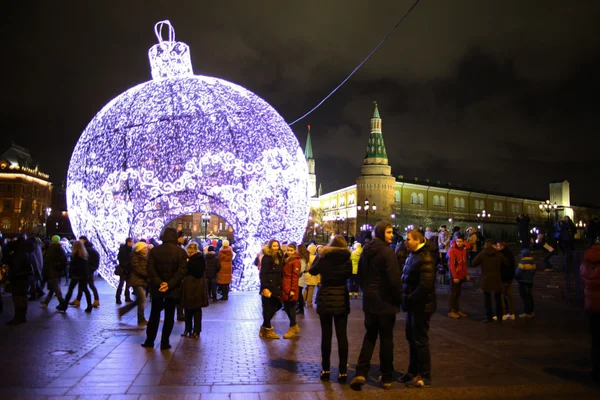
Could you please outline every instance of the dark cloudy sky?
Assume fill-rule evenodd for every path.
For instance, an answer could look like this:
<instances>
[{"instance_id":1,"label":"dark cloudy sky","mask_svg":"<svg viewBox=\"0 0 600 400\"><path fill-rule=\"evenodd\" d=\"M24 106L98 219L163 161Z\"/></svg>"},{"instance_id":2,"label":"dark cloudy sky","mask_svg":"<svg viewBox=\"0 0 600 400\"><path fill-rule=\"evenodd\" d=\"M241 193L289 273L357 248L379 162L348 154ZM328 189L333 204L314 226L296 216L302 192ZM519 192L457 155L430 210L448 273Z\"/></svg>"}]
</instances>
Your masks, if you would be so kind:
<instances>
[{"instance_id":1,"label":"dark cloudy sky","mask_svg":"<svg viewBox=\"0 0 600 400\"><path fill-rule=\"evenodd\" d=\"M378 100L392 173L542 199L548 198L548 182L567 179L571 182L571 199L576 204L600 204L599 168L600 24L600 1L528 0L422 0L386 43L350 81L313 114L292 127L304 147L307 124L311 124L318 179L326 192L356 182L368 138L373 99ZM12 140L27 147L56 184L64 180L71 152L84 127L107 102L134 85L151 79L146 51L156 42L152 26L161 19L171 19L178 39L190 45L195 74L218 76L248 88L270 102L289 123L305 113L331 91L362 60L411 6L412 0L242 1L102 1L13 2L3 6L1 129L0 148L6 149Z\"/></svg>"}]
</instances>

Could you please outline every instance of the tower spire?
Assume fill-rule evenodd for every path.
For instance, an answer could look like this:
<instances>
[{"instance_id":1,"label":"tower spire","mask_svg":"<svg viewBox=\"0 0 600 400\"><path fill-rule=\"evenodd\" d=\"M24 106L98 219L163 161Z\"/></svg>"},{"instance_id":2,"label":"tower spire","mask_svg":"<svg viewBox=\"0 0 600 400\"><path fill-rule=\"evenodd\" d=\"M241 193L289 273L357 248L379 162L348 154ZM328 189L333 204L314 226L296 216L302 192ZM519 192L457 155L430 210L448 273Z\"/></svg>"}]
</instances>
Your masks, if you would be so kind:
<instances>
[{"instance_id":1,"label":"tower spire","mask_svg":"<svg viewBox=\"0 0 600 400\"><path fill-rule=\"evenodd\" d=\"M311 139L310 132L311 127L312 126L308 125L308 132L305 149L305 157L307 160L312 159L313 159L313 155Z\"/></svg>"},{"instance_id":2,"label":"tower spire","mask_svg":"<svg viewBox=\"0 0 600 400\"><path fill-rule=\"evenodd\" d=\"M310 132L311 127L312 126L308 125L308 132L305 150L305 156L308 168L309 176L309 182L308 193L309 197L315 197L317 194L316 184L315 161L313 157L312 145L311 141Z\"/></svg>"},{"instance_id":3,"label":"tower spire","mask_svg":"<svg viewBox=\"0 0 600 400\"><path fill-rule=\"evenodd\" d=\"M371 131L364 161L364 164L388 165L388 160L385 146L382 134L382 121L379 112L376 100L374 103L374 110L370 125L371 125Z\"/></svg>"}]
</instances>

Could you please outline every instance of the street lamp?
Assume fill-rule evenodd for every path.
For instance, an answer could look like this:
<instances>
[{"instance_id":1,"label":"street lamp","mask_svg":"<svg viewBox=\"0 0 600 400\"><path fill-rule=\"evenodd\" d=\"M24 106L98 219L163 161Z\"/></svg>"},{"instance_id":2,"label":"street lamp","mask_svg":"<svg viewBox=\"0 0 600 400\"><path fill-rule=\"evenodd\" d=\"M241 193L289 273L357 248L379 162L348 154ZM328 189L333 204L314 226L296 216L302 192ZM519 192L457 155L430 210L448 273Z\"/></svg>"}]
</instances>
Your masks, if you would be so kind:
<instances>
[{"instance_id":1,"label":"street lamp","mask_svg":"<svg viewBox=\"0 0 600 400\"><path fill-rule=\"evenodd\" d=\"M336 220L337 230L337 234L341 233L340 232L340 222L344 221L345 218L338 213L334 218L335 222Z\"/></svg>"},{"instance_id":2,"label":"street lamp","mask_svg":"<svg viewBox=\"0 0 600 400\"><path fill-rule=\"evenodd\" d=\"M397 214L393 213L391 214L391 218L393 222L393 228L396 228L396 215Z\"/></svg>"},{"instance_id":3,"label":"street lamp","mask_svg":"<svg viewBox=\"0 0 600 400\"><path fill-rule=\"evenodd\" d=\"M483 221L487 220L486 219L491 217L491 214L487 214L486 211L487 210L482 210L482 212L477 214L477 218L482 221L481 224L481 231L484 236L485 236L483 226L484 228L484 224Z\"/></svg>"},{"instance_id":4,"label":"street lamp","mask_svg":"<svg viewBox=\"0 0 600 400\"><path fill-rule=\"evenodd\" d=\"M359 205L357 207L358 213L359 215L362 211L365 215L366 217L365 225L369 225L368 222L369 214L374 214L376 211L376 206L374 202L371 207L368 198L365 198L364 204L363 206Z\"/></svg>"},{"instance_id":5,"label":"street lamp","mask_svg":"<svg viewBox=\"0 0 600 400\"><path fill-rule=\"evenodd\" d=\"M550 215L553 211L555 214L558 207L558 206L555 201L552 205L549 199L544 202L541 202L539 205L540 210L547 213L547 222L546 237L550 236L551 224Z\"/></svg>"},{"instance_id":6,"label":"street lamp","mask_svg":"<svg viewBox=\"0 0 600 400\"><path fill-rule=\"evenodd\" d=\"M44 237L48 236L47 235L47 225L48 217L50 216L51 212L51 207L47 207L46 210L45 216L44 229Z\"/></svg>"},{"instance_id":7,"label":"street lamp","mask_svg":"<svg viewBox=\"0 0 600 400\"><path fill-rule=\"evenodd\" d=\"M208 213L203 213L201 217L202 220L204 225L205 241L207 238L207 226L210 220L210 214Z\"/></svg>"}]
</instances>

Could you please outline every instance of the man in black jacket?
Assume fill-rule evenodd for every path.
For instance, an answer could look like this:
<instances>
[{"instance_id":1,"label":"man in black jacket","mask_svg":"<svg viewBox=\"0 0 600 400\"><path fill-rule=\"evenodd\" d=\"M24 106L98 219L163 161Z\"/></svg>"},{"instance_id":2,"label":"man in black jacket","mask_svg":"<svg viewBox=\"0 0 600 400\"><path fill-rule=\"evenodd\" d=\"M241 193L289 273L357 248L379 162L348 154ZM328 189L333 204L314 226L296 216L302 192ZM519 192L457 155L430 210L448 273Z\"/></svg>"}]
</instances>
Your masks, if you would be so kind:
<instances>
[{"instance_id":1,"label":"man in black jacket","mask_svg":"<svg viewBox=\"0 0 600 400\"><path fill-rule=\"evenodd\" d=\"M131 302L131 299L129 287L127 284L127 279L129 274L131 257L133 250L133 238L126 238L125 244L121 244L119 249L118 256L118 265L115 274L120 276L119 282L116 293L116 304L122 304L121 299L121 292L125 286L125 302Z\"/></svg>"},{"instance_id":2,"label":"man in black jacket","mask_svg":"<svg viewBox=\"0 0 600 400\"><path fill-rule=\"evenodd\" d=\"M154 348L154 341L157 335L161 312L165 310L160 349L165 350L170 349L169 338L173 328L175 316L175 309L181 294L181 283L186 272L187 253L177 245L177 231L173 228L166 228L162 236L163 244L153 248L149 254L147 268L148 275L150 282L150 289L152 298L150 318L147 327L147 339L141 346Z\"/></svg>"},{"instance_id":3,"label":"man in black jacket","mask_svg":"<svg viewBox=\"0 0 600 400\"><path fill-rule=\"evenodd\" d=\"M406 313L406 338L409 344L409 363L408 372L398 379L409 387L420 388L431 386L431 360L428 334L430 323L430 319L436 308L435 282L436 268L436 247L431 241L427 241L419 230L412 230L407 234L406 245L410 253L405 263L402 275L402 282L403 308Z\"/></svg>"},{"instance_id":4,"label":"man in black jacket","mask_svg":"<svg viewBox=\"0 0 600 400\"><path fill-rule=\"evenodd\" d=\"M363 294L363 307L366 331L356 369L356 375L351 383L352 390L360 390L366 379L375 345L378 335L380 339L380 363L381 375L380 379L385 389L390 389L394 370L393 361L393 330L400 301L400 295L402 286L401 275L401 270L394 252L390 246L393 236L393 229L391 224L385 221L381 221L376 224L373 232L375 237L364 247L358 266L358 277Z\"/></svg>"}]
</instances>

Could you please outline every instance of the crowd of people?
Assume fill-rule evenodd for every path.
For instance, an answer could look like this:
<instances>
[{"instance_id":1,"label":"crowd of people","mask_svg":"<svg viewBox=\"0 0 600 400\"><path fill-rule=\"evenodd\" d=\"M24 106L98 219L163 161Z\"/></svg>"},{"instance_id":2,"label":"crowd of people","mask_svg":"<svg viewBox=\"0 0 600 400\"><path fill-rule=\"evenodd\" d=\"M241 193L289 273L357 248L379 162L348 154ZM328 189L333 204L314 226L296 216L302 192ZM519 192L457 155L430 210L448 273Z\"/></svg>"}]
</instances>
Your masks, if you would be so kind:
<instances>
[{"instance_id":1,"label":"crowd of people","mask_svg":"<svg viewBox=\"0 0 600 400\"><path fill-rule=\"evenodd\" d=\"M463 284L470 279L469 269L480 268L480 287L484 295L485 323L515 320L515 307L512 295L513 280L518 282L524 310L519 318L528 319L535 316L532 290L537 267L529 245L523 246L518 262L505 241L485 240L479 231L470 227L464 235L457 226L450 231L443 225L437 233L429 227L409 230L404 237L396 234L389 222L379 221L370 234L350 246L342 235L334 235L327 245L286 243L273 239L266 243L253 262L259 273L263 321L258 336L264 339L281 339L271 322L276 312L282 309L290 321L283 339L292 339L302 331L297 318L315 304L321 327L321 381L331 380L332 337L335 328L339 363L337 381L345 384L348 380L349 347L347 329L350 301L361 293L365 331L351 387L357 391L365 384L376 343L379 339L380 381L383 388L390 389L394 373L394 328L398 312L406 312L405 334L409 352L409 362L405 373L398 380L410 387L423 388L431 385L431 358L429 344L430 321L437 308L435 281L450 280L448 318L457 319L469 317L460 309L460 298ZM202 331L202 310L212 301L227 301L232 280L234 252L227 239L217 243L187 240L182 232L166 227L160 242L128 239L120 246L115 274L121 278L115 295L120 317L137 307L137 324L147 325L143 347L154 348L163 311L164 317L160 342L161 351L171 348L169 341L176 318L186 321L182 336L197 339ZM87 313L100 306L98 292L94 284L94 273L100 264L100 256L86 236L71 241L55 236L46 242L22 235L1 247L1 279L9 277L15 313L9 324L26 323L28 302L41 298L40 306L47 307L55 294L58 301L57 310L66 312L69 305L77 307L85 294ZM585 292L585 308L590 320L594 379L598 380L600 323L600 245L594 245L586 252L580 270ZM70 279L66 296L62 295L60 281L65 275ZM151 298L150 318L146 322L144 309L148 294ZM547 243L539 237L532 245L541 248ZM77 286L76 300L70 301ZM126 305L122 305L121 296L124 292ZM48 292L44 298L44 284Z\"/></svg>"}]
</instances>

